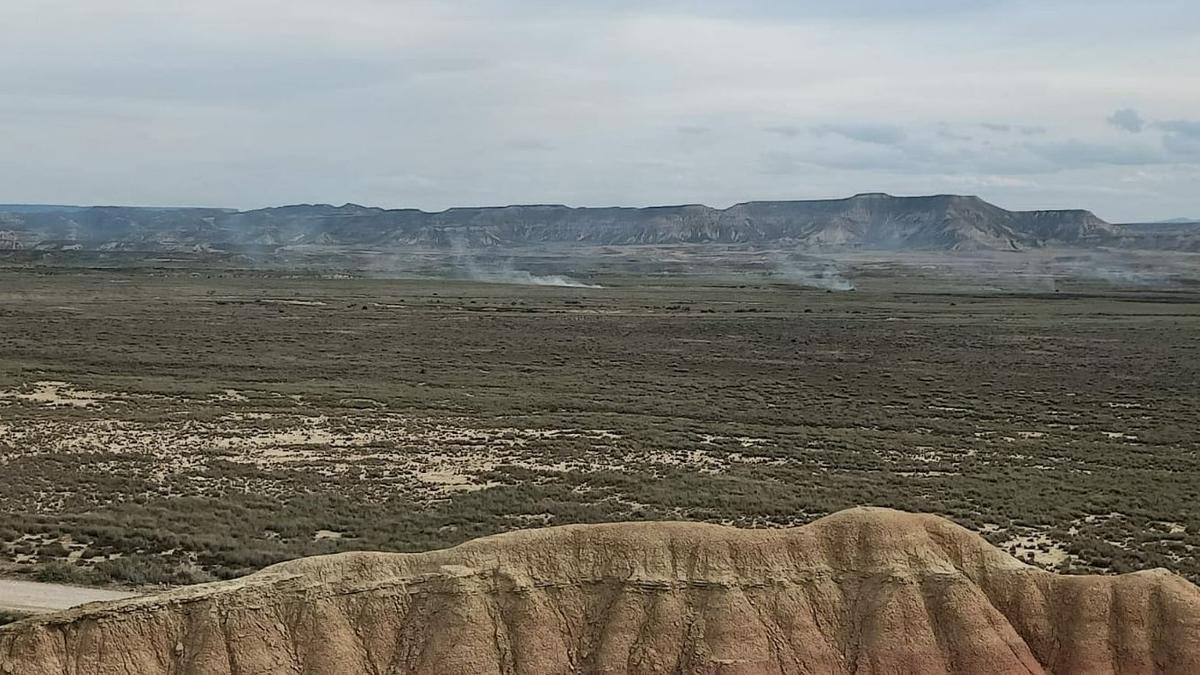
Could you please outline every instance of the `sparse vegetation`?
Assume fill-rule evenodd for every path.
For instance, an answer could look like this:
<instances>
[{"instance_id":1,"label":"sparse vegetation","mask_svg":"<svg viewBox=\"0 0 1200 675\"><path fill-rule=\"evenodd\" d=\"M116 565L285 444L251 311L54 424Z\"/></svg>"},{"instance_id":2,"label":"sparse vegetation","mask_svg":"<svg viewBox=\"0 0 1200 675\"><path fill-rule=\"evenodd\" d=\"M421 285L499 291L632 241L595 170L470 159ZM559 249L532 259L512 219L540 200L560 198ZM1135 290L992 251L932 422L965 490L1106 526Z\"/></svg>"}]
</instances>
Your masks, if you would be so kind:
<instances>
[{"instance_id":1,"label":"sparse vegetation","mask_svg":"<svg viewBox=\"0 0 1200 675\"><path fill-rule=\"evenodd\" d=\"M1200 397L1200 290L1128 291L1078 285L1056 294L965 292L875 268L858 276L859 292L839 294L789 286L715 281L631 285L614 275L603 290L265 274L229 270L157 271L52 269L0 271L0 472L0 557L7 570L59 582L171 585L237 576L291 557L357 549L417 551L519 527L630 519L692 519L756 527L789 526L859 503L946 514L1024 558L1064 571L1113 571L1165 567L1200 581L1199 461L1194 434Z\"/></svg>"}]
</instances>

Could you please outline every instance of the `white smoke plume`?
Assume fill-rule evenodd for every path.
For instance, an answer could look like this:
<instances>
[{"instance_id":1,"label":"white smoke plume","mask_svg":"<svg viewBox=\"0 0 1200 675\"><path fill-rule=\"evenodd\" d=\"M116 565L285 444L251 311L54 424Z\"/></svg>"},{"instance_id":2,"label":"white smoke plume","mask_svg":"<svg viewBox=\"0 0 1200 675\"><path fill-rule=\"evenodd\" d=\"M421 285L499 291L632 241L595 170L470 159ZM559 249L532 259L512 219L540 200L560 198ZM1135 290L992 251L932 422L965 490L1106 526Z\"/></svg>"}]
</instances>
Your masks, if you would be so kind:
<instances>
[{"instance_id":1,"label":"white smoke plume","mask_svg":"<svg viewBox=\"0 0 1200 675\"><path fill-rule=\"evenodd\" d=\"M528 271L514 268L511 258L500 263L486 264L481 263L469 252L466 242L461 239L453 239L452 244L455 264L465 273L467 278L479 282L488 283L585 288L603 288L598 285L589 284L560 274L540 275Z\"/></svg>"},{"instance_id":2,"label":"white smoke plume","mask_svg":"<svg viewBox=\"0 0 1200 675\"><path fill-rule=\"evenodd\" d=\"M768 258L768 276L777 277L791 284L833 291L851 291L856 289L854 283L840 272L834 263L822 260L798 260L779 255Z\"/></svg>"},{"instance_id":3,"label":"white smoke plume","mask_svg":"<svg viewBox=\"0 0 1200 675\"><path fill-rule=\"evenodd\" d=\"M503 267L484 269L477 266L473 269L468 270L469 276L472 280L488 283L494 283L582 288L601 288L601 286L586 283L561 275L537 275L525 270L521 270Z\"/></svg>"}]
</instances>

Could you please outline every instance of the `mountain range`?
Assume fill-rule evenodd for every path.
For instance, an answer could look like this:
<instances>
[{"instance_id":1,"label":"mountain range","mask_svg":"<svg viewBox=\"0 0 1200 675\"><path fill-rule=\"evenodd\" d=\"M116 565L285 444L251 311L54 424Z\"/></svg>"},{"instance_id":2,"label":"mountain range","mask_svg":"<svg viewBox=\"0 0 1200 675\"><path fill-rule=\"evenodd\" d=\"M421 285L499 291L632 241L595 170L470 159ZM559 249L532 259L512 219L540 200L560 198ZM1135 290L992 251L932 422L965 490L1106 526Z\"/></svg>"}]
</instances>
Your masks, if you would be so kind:
<instances>
[{"instance_id":1,"label":"mountain range","mask_svg":"<svg viewBox=\"0 0 1200 675\"><path fill-rule=\"evenodd\" d=\"M439 212L346 205L296 205L243 211L210 208L86 207L20 205L0 206L0 249L166 251L206 250L219 251L273 250L318 246L394 250L417 246L446 247L502 247L541 244L615 245L720 243L822 249L971 251L976 250L1020 250L1047 246L1149 248L1200 251L1200 226L1176 224L1137 227L1108 224L1087 210L1008 211L974 196L943 195L908 197L866 192L846 199L744 202L721 210L702 205L584 208L548 204L455 208Z\"/></svg>"}]
</instances>

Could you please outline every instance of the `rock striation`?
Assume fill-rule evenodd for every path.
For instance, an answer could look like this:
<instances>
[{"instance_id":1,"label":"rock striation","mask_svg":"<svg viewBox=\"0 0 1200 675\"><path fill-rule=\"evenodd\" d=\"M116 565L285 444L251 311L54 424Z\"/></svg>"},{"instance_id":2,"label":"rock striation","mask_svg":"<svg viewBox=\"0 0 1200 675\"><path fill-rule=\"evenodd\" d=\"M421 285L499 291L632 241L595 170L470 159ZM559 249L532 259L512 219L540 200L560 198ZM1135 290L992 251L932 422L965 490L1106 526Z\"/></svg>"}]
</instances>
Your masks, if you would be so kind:
<instances>
[{"instance_id":1,"label":"rock striation","mask_svg":"<svg viewBox=\"0 0 1200 675\"><path fill-rule=\"evenodd\" d=\"M512 532L422 554L351 553L289 561L238 580L195 586L130 600L96 604L0 627L0 672L25 675L146 675L560 673L854 674L1019 673L1200 673L1200 588L1163 570L1115 576L1061 576L1023 564L971 532L939 517L860 507L786 530L747 530L696 523L632 523L570 526Z\"/></svg>"}]
</instances>

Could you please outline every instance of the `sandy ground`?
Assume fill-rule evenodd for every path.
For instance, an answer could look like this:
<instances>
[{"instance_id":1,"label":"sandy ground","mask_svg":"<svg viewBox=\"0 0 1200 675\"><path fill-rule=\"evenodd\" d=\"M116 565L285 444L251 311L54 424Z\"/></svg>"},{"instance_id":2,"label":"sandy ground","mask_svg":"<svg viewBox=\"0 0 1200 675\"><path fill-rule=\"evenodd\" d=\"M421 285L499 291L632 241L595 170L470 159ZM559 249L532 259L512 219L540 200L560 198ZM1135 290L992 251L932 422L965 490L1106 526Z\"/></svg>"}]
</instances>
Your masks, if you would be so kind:
<instances>
[{"instance_id":1,"label":"sandy ground","mask_svg":"<svg viewBox=\"0 0 1200 675\"><path fill-rule=\"evenodd\" d=\"M35 613L62 610L90 602L113 600L132 597L138 594L132 593L45 583L0 579L0 609L23 613Z\"/></svg>"}]
</instances>

